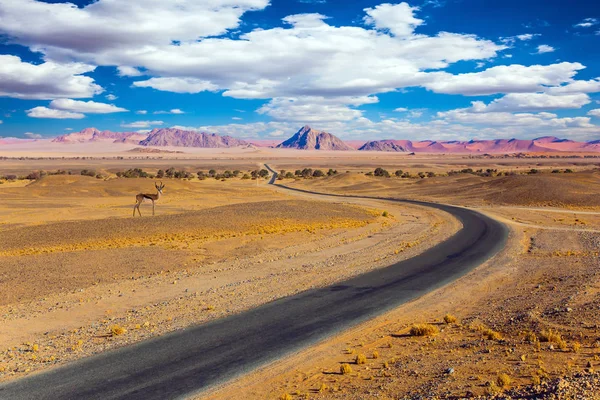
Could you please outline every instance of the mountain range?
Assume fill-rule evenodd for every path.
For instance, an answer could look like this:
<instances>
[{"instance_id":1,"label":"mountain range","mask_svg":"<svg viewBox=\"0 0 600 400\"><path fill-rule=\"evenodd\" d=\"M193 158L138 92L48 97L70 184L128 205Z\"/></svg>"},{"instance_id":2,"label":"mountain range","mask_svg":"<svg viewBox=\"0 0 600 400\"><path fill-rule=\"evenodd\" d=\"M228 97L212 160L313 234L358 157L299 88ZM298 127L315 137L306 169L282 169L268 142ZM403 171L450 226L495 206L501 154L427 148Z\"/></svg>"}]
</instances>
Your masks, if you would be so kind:
<instances>
[{"instance_id":1,"label":"mountain range","mask_svg":"<svg viewBox=\"0 0 600 400\"><path fill-rule=\"evenodd\" d=\"M338 151L371 151L409 153L476 153L480 154L491 153L558 152L600 152L600 140L581 142L549 136L540 137L532 140L504 139L457 141L435 141L431 140L417 141L388 139L384 140L375 140L366 142L357 140L345 141L330 133L313 129L308 125L302 127L288 139L282 142L274 140L241 139L211 133L192 131L174 128L155 128L147 134L136 132L123 132L101 131L95 128L87 128L82 131L58 136L50 141L57 143L90 143L99 142L126 143L140 146L163 147L226 148L243 146L249 148L256 146L305 150ZM0 138L0 146L25 141L34 141L31 139L20 140L12 138Z\"/></svg>"}]
</instances>

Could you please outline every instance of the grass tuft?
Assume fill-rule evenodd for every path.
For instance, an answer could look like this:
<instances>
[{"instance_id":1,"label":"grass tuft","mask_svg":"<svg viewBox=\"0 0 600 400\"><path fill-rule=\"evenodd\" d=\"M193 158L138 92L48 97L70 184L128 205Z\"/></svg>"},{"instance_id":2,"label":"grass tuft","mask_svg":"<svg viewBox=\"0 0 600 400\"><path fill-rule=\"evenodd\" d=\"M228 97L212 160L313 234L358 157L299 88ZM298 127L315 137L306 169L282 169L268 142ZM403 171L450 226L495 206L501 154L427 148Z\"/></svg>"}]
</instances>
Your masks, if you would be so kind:
<instances>
[{"instance_id":1,"label":"grass tuft","mask_svg":"<svg viewBox=\"0 0 600 400\"><path fill-rule=\"evenodd\" d=\"M547 330L543 330L539 335L539 340L542 342L548 342L557 343L562 340L562 339L561 335L556 331L554 331L551 329Z\"/></svg>"},{"instance_id":2,"label":"grass tuft","mask_svg":"<svg viewBox=\"0 0 600 400\"><path fill-rule=\"evenodd\" d=\"M340 372L342 375L346 375L352 373L352 369L350 365L346 363L345 363L340 366Z\"/></svg>"},{"instance_id":3,"label":"grass tuft","mask_svg":"<svg viewBox=\"0 0 600 400\"><path fill-rule=\"evenodd\" d=\"M431 336L435 335L439 333L439 329L435 326L430 324L414 324L410 329L410 335L413 336Z\"/></svg>"},{"instance_id":4,"label":"grass tuft","mask_svg":"<svg viewBox=\"0 0 600 400\"><path fill-rule=\"evenodd\" d=\"M512 381L510 377L507 374L503 373L499 375L498 376L496 380L497 385L502 388L506 388L510 385Z\"/></svg>"},{"instance_id":5,"label":"grass tuft","mask_svg":"<svg viewBox=\"0 0 600 400\"><path fill-rule=\"evenodd\" d=\"M444 322L447 324L452 324L457 322L457 318L453 315L449 314L446 314L444 317Z\"/></svg>"},{"instance_id":6,"label":"grass tuft","mask_svg":"<svg viewBox=\"0 0 600 400\"><path fill-rule=\"evenodd\" d=\"M365 364L367 360L366 356L365 355L361 353L362 354L358 354L355 359L355 363L358 365Z\"/></svg>"},{"instance_id":7,"label":"grass tuft","mask_svg":"<svg viewBox=\"0 0 600 400\"><path fill-rule=\"evenodd\" d=\"M486 328L483 332L484 337L489 340L501 340L502 338L501 334L500 333L489 328Z\"/></svg>"},{"instance_id":8,"label":"grass tuft","mask_svg":"<svg viewBox=\"0 0 600 400\"><path fill-rule=\"evenodd\" d=\"M127 331L126 329L118 325L115 325L111 327L111 332L110 332L112 336L117 336L125 334Z\"/></svg>"}]
</instances>

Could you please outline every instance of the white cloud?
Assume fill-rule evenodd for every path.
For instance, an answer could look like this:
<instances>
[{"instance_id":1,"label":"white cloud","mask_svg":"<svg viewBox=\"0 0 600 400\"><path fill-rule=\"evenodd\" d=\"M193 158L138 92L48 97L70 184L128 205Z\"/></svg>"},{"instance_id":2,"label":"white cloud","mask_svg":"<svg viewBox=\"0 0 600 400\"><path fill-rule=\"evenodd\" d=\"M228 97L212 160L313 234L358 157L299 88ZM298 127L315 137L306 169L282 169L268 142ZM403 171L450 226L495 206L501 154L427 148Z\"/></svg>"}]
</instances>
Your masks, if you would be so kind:
<instances>
[{"instance_id":1,"label":"white cloud","mask_svg":"<svg viewBox=\"0 0 600 400\"><path fill-rule=\"evenodd\" d=\"M237 121L242 120L242 118L238 117L232 117L232 120L236 120Z\"/></svg>"},{"instance_id":2,"label":"white cloud","mask_svg":"<svg viewBox=\"0 0 600 400\"><path fill-rule=\"evenodd\" d=\"M2 122L4 121L0 120L0 124L4 123Z\"/></svg>"},{"instance_id":3,"label":"white cloud","mask_svg":"<svg viewBox=\"0 0 600 400\"><path fill-rule=\"evenodd\" d=\"M58 98L88 98L104 91L99 85L95 84L93 79L82 74L93 71L96 67L80 63L59 64L52 62L47 62L37 65L24 62L18 57L10 55L0 55L0 97L10 97L22 99L37 99L42 100ZM0 6L0 16L3 10Z\"/></svg>"},{"instance_id":4,"label":"white cloud","mask_svg":"<svg viewBox=\"0 0 600 400\"><path fill-rule=\"evenodd\" d=\"M42 135L30 132L26 132L25 134L24 132L24 136L31 139L42 139Z\"/></svg>"},{"instance_id":5,"label":"white cloud","mask_svg":"<svg viewBox=\"0 0 600 400\"><path fill-rule=\"evenodd\" d=\"M147 112L146 110L139 110L135 112L137 113L136 114L144 115L148 113Z\"/></svg>"},{"instance_id":6,"label":"white cloud","mask_svg":"<svg viewBox=\"0 0 600 400\"><path fill-rule=\"evenodd\" d=\"M395 112L406 112L409 110L406 108L401 107L399 108L394 109Z\"/></svg>"},{"instance_id":7,"label":"white cloud","mask_svg":"<svg viewBox=\"0 0 600 400\"><path fill-rule=\"evenodd\" d=\"M528 41L533 39L533 38L537 36L542 36L539 34L520 34L522 35L517 35L517 38L522 41Z\"/></svg>"},{"instance_id":8,"label":"white cloud","mask_svg":"<svg viewBox=\"0 0 600 400\"><path fill-rule=\"evenodd\" d=\"M192 42L204 37L221 35L238 26L242 15L247 11L263 9L269 4L268 0L178 0L175 4L169 1L141 0L116 1L112 0L99 0L80 8L68 3L48 3L32 0L0 0L0 13L2 20L0 31L37 50L42 50L52 59L65 59L77 56L91 59L116 51L124 53L141 53L151 50L153 46L170 45L175 40ZM116 65L130 68L139 64L123 62Z\"/></svg>"},{"instance_id":9,"label":"white cloud","mask_svg":"<svg viewBox=\"0 0 600 400\"><path fill-rule=\"evenodd\" d=\"M546 92L553 95L563 94L582 93L591 93L600 92L600 78L596 78L588 81L578 80L570 82L564 85L553 87L548 88Z\"/></svg>"},{"instance_id":10,"label":"white cloud","mask_svg":"<svg viewBox=\"0 0 600 400\"><path fill-rule=\"evenodd\" d=\"M524 66L520 65L496 66L480 72L453 75L445 72L434 73L437 78L424 84L425 87L437 93L472 95L487 95L499 93L514 93L533 92L544 89L545 86L555 86L565 82L569 82L578 71L585 68L581 63L575 63L564 62L560 64Z\"/></svg>"},{"instance_id":11,"label":"white cloud","mask_svg":"<svg viewBox=\"0 0 600 400\"><path fill-rule=\"evenodd\" d=\"M409 116L413 118L419 118L423 115L423 111L415 110L411 111L410 110Z\"/></svg>"},{"instance_id":12,"label":"white cloud","mask_svg":"<svg viewBox=\"0 0 600 400\"><path fill-rule=\"evenodd\" d=\"M110 101L114 101L114 100L118 99L118 97L112 94L109 94L105 96L106 99Z\"/></svg>"},{"instance_id":13,"label":"white cloud","mask_svg":"<svg viewBox=\"0 0 600 400\"><path fill-rule=\"evenodd\" d=\"M586 18L581 22L573 26L575 27L582 28L586 28L591 27L598 24L598 19L594 18Z\"/></svg>"},{"instance_id":14,"label":"white cloud","mask_svg":"<svg viewBox=\"0 0 600 400\"><path fill-rule=\"evenodd\" d=\"M135 67L123 66L119 66L118 68L117 66L118 75L122 77L138 77L143 75L143 73L136 68Z\"/></svg>"},{"instance_id":15,"label":"white cloud","mask_svg":"<svg viewBox=\"0 0 600 400\"><path fill-rule=\"evenodd\" d=\"M134 82L133 85L137 87L148 87L163 91L166 91L178 93L199 93L205 91L215 91L219 88L217 86L208 81L192 78L184 78L169 77L165 78L152 78L148 80Z\"/></svg>"},{"instance_id":16,"label":"white cloud","mask_svg":"<svg viewBox=\"0 0 600 400\"><path fill-rule=\"evenodd\" d=\"M461 112L485 113L496 112L536 111L564 109L576 109L590 103L591 101L588 95L583 93L570 94L555 96L545 93L510 93L498 99L494 100L487 105L481 101L472 102L472 107L468 109L461 109Z\"/></svg>"},{"instance_id":17,"label":"white cloud","mask_svg":"<svg viewBox=\"0 0 600 400\"><path fill-rule=\"evenodd\" d=\"M156 111L152 114L185 114L185 112L179 109L172 109L168 111Z\"/></svg>"},{"instance_id":18,"label":"white cloud","mask_svg":"<svg viewBox=\"0 0 600 400\"><path fill-rule=\"evenodd\" d=\"M130 123L125 123L121 124L121 127L128 128L148 128L152 126L162 125L165 123L162 121L151 121L147 120L149 121L137 121Z\"/></svg>"},{"instance_id":19,"label":"white cloud","mask_svg":"<svg viewBox=\"0 0 600 400\"><path fill-rule=\"evenodd\" d=\"M256 111L261 114L266 114L278 121L312 122L335 121L348 121L362 116L362 111L351 108L345 105L346 103L355 106L379 102L376 97L333 98L332 99L321 97L303 97L301 98L275 98Z\"/></svg>"},{"instance_id":20,"label":"white cloud","mask_svg":"<svg viewBox=\"0 0 600 400\"><path fill-rule=\"evenodd\" d=\"M27 110L26 112L29 117L35 118L58 119L81 119L85 117L85 114L52 109L46 107L40 106Z\"/></svg>"},{"instance_id":21,"label":"white cloud","mask_svg":"<svg viewBox=\"0 0 600 400\"><path fill-rule=\"evenodd\" d=\"M600 118L600 109L593 109L595 110L591 110L586 114L591 116Z\"/></svg>"},{"instance_id":22,"label":"white cloud","mask_svg":"<svg viewBox=\"0 0 600 400\"><path fill-rule=\"evenodd\" d=\"M555 48L551 46L547 45L539 45L537 48L537 53L535 54L541 54L553 52L555 51Z\"/></svg>"},{"instance_id":23,"label":"white cloud","mask_svg":"<svg viewBox=\"0 0 600 400\"><path fill-rule=\"evenodd\" d=\"M105 114L121 112L126 112L129 110L109 104L90 101L78 101L70 99L58 99L52 101L49 106L51 109L67 111L79 113L100 114Z\"/></svg>"},{"instance_id":24,"label":"white cloud","mask_svg":"<svg viewBox=\"0 0 600 400\"><path fill-rule=\"evenodd\" d=\"M415 17L414 12L420 10L416 7L410 7L406 2L398 4L388 4L390 3L381 4L373 8L368 8L364 9L367 15L363 18L366 24L375 26L378 30L389 30L395 36L404 37L412 35L416 27L422 25L424 21Z\"/></svg>"}]
</instances>

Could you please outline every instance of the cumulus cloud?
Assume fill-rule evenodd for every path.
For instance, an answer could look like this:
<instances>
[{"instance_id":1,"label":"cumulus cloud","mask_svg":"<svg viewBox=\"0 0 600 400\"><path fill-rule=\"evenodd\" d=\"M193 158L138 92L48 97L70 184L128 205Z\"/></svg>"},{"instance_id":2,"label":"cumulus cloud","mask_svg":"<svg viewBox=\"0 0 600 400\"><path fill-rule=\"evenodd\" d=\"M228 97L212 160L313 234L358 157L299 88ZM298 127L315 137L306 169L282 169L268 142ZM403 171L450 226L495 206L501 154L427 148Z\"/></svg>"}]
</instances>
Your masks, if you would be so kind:
<instances>
[{"instance_id":1,"label":"cumulus cloud","mask_svg":"<svg viewBox=\"0 0 600 400\"><path fill-rule=\"evenodd\" d=\"M33 64L21 61L20 57L9 55L0 55L0 97L9 97L23 99L31 99L48 100L58 98L89 98L104 91L99 85L95 84L93 79L82 74L96 70L94 66L78 63L59 64L54 62L47 62L40 64ZM2 11L0 7L0 16Z\"/></svg>"},{"instance_id":2,"label":"cumulus cloud","mask_svg":"<svg viewBox=\"0 0 600 400\"><path fill-rule=\"evenodd\" d=\"M136 114L144 115L147 114L147 110L140 110L136 111Z\"/></svg>"},{"instance_id":3,"label":"cumulus cloud","mask_svg":"<svg viewBox=\"0 0 600 400\"><path fill-rule=\"evenodd\" d=\"M598 24L599 23L598 19L594 18L586 18L581 22L575 25L574 26L574 27L581 28L588 28Z\"/></svg>"},{"instance_id":4,"label":"cumulus cloud","mask_svg":"<svg viewBox=\"0 0 600 400\"><path fill-rule=\"evenodd\" d=\"M275 98L256 111L261 114L266 114L279 121L315 122L334 121L348 121L362 116L362 111L350 107L343 104L350 104L354 106L358 106L364 104L375 103L379 100L375 97L334 98L314 97L304 97L300 98Z\"/></svg>"},{"instance_id":5,"label":"cumulus cloud","mask_svg":"<svg viewBox=\"0 0 600 400\"><path fill-rule=\"evenodd\" d=\"M185 114L185 112L179 109L172 109L168 111L156 111L152 114Z\"/></svg>"},{"instance_id":6,"label":"cumulus cloud","mask_svg":"<svg viewBox=\"0 0 600 400\"><path fill-rule=\"evenodd\" d=\"M24 136L31 139L42 139L42 136L43 135L30 132L26 132L25 134L24 132Z\"/></svg>"},{"instance_id":7,"label":"cumulus cloud","mask_svg":"<svg viewBox=\"0 0 600 400\"><path fill-rule=\"evenodd\" d=\"M152 126L159 126L164 124L164 122L162 121L151 121L148 120L144 121L137 121L129 123L125 123L121 124L121 127L128 128L148 128Z\"/></svg>"},{"instance_id":8,"label":"cumulus cloud","mask_svg":"<svg viewBox=\"0 0 600 400\"><path fill-rule=\"evenodd\" d=\"M33 0L0 0L0 14L2 18L1 31L37 51L43 50L53 60L69 59L75 56L91 59L106 52L116 51L137 53L146 51L150 46L170 45L174 39L182 41L195 41L203 37L220 35L239 25L241 16L247 11L263 9L269 4L269 0L180 0L175 4L169 1L141 0L116 1L112 0L99 0L80 8L68 3L49 3ZM116 65L135 66L138 64L123 63Z\"/></svg>"},{"instance_id":9,"label":"cumulus cloud","mask_svg":"<svg viewBox=\"0 0 600 400\"><path fill-rule=\"evenodd\" d=\"M368 8L364 9L367 15L363 18L366 24L375 26L378 30L387 30L395 36L403 37L410 36L416 28L424 23L424 21L415 17L414 12L420 9L410 6L404 2L399 4L391 4L387 3L379 5L373 8Z\"/></svg>"},{"instance_id":10,"label":"cumulus cloud","mask_svg":"<svg viewBox=\"0 0 600 400\"><path fill-rule=\"evenodd\" d=\"M133 83L134 86L139 87L148 87L163 91L166 91L178 93L199 93L205 91L215 91L219 88L211 82L194 78L184 78L169 77L165 78L154 78L144 81L137 81Z\"/></svg>"},{"instance_id":11,"label":"cumulus cloud","mask_svg":"<svg viewBox=\"0 0 600 400\"><path fill-rule=\"evenodd\" d=\"M408 110L407 108L402 107L394 109L395 112L407 112Z\"/></svg>"},{"instance_id":12,"label":"cumulus cloud","mask_svg":"<svg viewBox=\"0 0 600 400\"><path fill-rule=\"evenodd\" d=\"M554 86L571 81L578 71L585 68L581 63L575 63L564 62L559 64L526 66L518 65L498 66L490 68L480 72L453 75L445 72L436 72L436 79L423 84L423 86L437 93L472 95L489 95L499 93L513 93L534 92L542 89L546 86Z\"/></svg>"},{"instance_id":13,"label":"cumulus cloud","mask_svg":"<svg viewBox=\"0 0 600 400\"><path fill-rule=\"evenodd\" d=\"M117 66L118 75L122 77L138 77L143 75L143 73L136 68L135 67L123 66L119 66L118 68Z\"/></svg>"},{"instance_id":14,"label":"cumulus cloud","mask_svg":"<svg viewBox=\"0 0 600 400\"><path fill-rule=\"evenodd\" d=\"M65 111L61 110L53 109L41 106L36 107L26 111L28 116L34 118L57 119L81 119L85 117L85 115L81 113Z\"/></svg>"},{"instance_id":15,"label":"cumulus cloud","mask_svg":"<svg viewBox=\"0 0 600 400\"><path fill-rule=\"evenodd\" d=\"M511 93L497 99L486 105L483 101L472 102L472 107L461 111L476 113L505 112L526 111L536 111L566 109L573 109L580 108L592 101L587 94L579 93L556 96L546 93Z\"/></svg>"},{"instance_id":16,"label":"cumulus cloud","mask_svg":"<svg viewBox=\"0 0 600 400\"><path fill-rule=\"evenodd\" d=\"M600 109L593 109L595 110L591 110L586 114L591 116L600 118Z\"/></svg>"},{"instance_id":17,"label":"cumulus cloud","mask_svg":"<svg viewBox=\"0 0 600 400\"><path fill-rule=\"evenodd\" d=\"M114 101L114 100L118 99L118 97L112 94L109 94L105 96L106 99L110 101Z\"/></svg>"},{"instance_id":18,"label":"cumulus cloud","mask_svg":"<svg viewBox=\"0 0 600 400\"><path fill-rule=\"evenodd\" d=\"M56 99L51 102L49 106L51 109L60 110L78 113L99 114L105 114L123 112L129 111L125 108L121 108L111 104L102 103L91 101L80 101L69 99Z\"/></svg>"},{"instance_id":19,"label":"cumulus cloud","mask_svg":"<svg viewBox=\"0 0 600 400\"><path fill-rule=\"evenodd\" d=\"M553 52L555 51L555 48L551 46L547 45L539 45L537 48L537 54L541 54Z\"/></svg>"}]
</instances>

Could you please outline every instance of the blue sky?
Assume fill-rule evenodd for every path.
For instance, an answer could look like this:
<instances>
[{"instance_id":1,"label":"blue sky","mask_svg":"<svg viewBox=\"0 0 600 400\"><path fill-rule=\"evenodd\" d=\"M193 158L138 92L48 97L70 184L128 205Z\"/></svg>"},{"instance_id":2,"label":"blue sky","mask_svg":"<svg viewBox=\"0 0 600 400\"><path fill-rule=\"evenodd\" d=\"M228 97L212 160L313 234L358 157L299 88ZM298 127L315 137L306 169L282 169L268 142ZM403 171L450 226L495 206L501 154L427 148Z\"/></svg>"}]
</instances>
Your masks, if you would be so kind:
<instances>
[{"instance_id":1,"label":"blue sky","mask_svg":"<svg viewBox=\"0 0 600 400\"><path fill-rule=\"evenodd\" d=\"M0 137L49 137L89 127L119 131L140 131L173 126L245 137L285 139L305 123L348 139L399 138L414 139L529 138L550 135L580 140L600 139L600 6L591 1L527 1L437 0L391 3L376 1L304 0L182 0L175 2L152 0L121 0L75 1L76 6L57 1L0 0Z\"/></svg>"}]
</instances>

